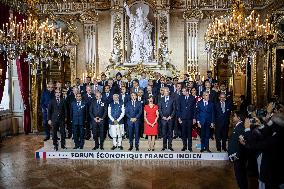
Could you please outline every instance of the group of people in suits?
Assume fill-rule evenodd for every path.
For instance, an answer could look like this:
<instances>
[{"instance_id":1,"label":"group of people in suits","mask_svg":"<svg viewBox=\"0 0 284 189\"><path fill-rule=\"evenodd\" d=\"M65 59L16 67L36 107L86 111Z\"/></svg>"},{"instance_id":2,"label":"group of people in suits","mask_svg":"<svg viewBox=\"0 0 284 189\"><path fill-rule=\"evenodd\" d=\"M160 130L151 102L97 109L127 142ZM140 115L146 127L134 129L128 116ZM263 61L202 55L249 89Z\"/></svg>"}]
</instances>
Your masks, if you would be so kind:
<instances>
[{"instance_id":1,"label":"group of people in suits","mask_svg":"<svg viewBox=\"0 0 284 189\"><path fill-rule=\"evenodd\" d=\"M202 81L198 78L194 81L190 79L189 75L185 74L183 79L167 77L162 76L157 72L154 79L147 79L146 73L141 73L141 80L133 79L128 75L124 81L121 73L117 73L115 79L107 77L102 73L100 81L87 77L83 84L78 77L73 88L69 81L63 86L59 81L55 84L49 83L46 90L43 91L41 98L41 104L43 115L43 122L46 136L45 140L49 140L50 136L50 126L52 126L53 133L52 138L55 149L58 150L58 142L57 131L61 132L61 148L65 149L65 136L69 138L73 137L75 144L75 149L79 148L83 149L85 140L89 140L92 135L95 142L94 150L99 149L104 149L104 141L107 135L113 140L113 145L112 150L117 148L123 150L122 139L126 137L129 139L130 147L128 150L139 149L139 138L147 136L149 145L149 151L155 150L155 138L163 138L163 150L167 149L173 151L172 144L172 140L178 137L182 138L183 144L182 151L192 151L192 137L198 133L201 139L201 152L211 152L209 148L209 140L215 134L217 151L227 151L228 130L233 101L232 93L228 91L225 83L218 83L212 76L212 72L208 71L206 80ZM67 129L67 133L65 133L65 124Z\"/></svg>"},{"instance_id":2,"label":"group of people in suits","mask_svg":"<svg viewBox=\"0 0 284 189\"><path fill-rule=\"evenodd\" d=\"M228 155L231 162L233 162L235 175L238 185L240 189L245 189L252 188L249 186L258 186L259 189L280 189L284 187L284 175L282 171L284 170L284 152L283 148L284 144L284 105L281 103L274 100L268 104L265 109L257 109L252 105L243 105L245 110L235 111L233 118L235 124L232 135L229 141L228 150ZM253 182L258 179L258 184Z\"/></svg>"}]
</instances>

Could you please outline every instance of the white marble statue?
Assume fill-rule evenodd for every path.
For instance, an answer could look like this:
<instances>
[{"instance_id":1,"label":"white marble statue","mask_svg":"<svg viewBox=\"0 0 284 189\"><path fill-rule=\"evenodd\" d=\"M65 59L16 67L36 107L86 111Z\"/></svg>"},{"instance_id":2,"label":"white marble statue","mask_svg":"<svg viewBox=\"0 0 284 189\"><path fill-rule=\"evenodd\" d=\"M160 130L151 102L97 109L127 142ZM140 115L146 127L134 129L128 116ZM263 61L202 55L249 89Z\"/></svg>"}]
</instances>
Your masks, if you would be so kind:
<instances>
[{"instance_id":1,"label":"white marble statue","mask_svg":"<svg viewBox=\"0 0 284 189\"><path fill-rule=\"evenodd\" d=\"M147 10L147 8L142 9L141 7L137 8L136 13L136 15L131 14L128 6L125 2L124 6L126 10L126 12L129 18L129 30L131 38L132 47L130 59L131 63L138 63L143 61L145 63L150 62L152 59L153 47L151 37L153 26L147 18L147 17L149 10L149 6Z\"/></svg>"}]
</instances>

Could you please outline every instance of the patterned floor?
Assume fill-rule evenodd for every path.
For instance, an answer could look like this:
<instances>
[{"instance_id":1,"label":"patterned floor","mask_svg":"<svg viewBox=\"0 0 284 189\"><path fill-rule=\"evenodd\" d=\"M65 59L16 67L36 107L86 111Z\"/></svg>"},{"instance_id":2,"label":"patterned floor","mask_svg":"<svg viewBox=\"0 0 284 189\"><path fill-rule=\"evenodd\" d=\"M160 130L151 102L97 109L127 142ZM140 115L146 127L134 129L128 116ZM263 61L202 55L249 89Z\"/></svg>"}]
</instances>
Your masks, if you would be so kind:
<instances>
[{"instance_id":1,"label":"patterned floor","mask_svg":"<svg viewBox=\"0 0 284 189\"><path fill-rule=\"evenodd\" d=\"M36 160L34 157L34 152L43 146L43 136L29 135L30 136L21 135L6 139L0 146L0 188L18 189L25 188L46 188L51 189L56 188L67 189L80 188L84 189L91 188L124 189L148 189L152 188L163 189L235 189L237 188L233 173L232 166L228 161L179 161L137 160L106 160L102 161L86 160L70 160L58 159Z\"/></svg>"}]
</instances>

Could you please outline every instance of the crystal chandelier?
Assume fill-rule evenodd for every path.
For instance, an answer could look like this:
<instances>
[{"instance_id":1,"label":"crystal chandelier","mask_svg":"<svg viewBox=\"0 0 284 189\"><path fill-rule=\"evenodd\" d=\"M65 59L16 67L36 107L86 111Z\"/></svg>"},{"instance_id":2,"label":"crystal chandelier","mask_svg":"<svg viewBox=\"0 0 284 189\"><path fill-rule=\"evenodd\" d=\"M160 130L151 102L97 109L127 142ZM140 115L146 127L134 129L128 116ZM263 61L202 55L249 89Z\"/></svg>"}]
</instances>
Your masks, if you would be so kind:
<instances>
[{"instance_id":1,"label":"crystal chandelier","mask_svg":"<svg viewBox=\"0 0 284 189\"><path fill-rule=\"evenodd\" d=\"M4 51L7 55L8 60L13 60L24 53L27 55L26 61L33 63L48 62L55 58L59 58L64 55L68 55L68 50L67 46L70 41L67 34L66 36L60 29L56 29L55 25L47 19L41 23L30 15L27 20L17 23L15 18L9 18L9 22L3 25L2 30L0 30L0 51L3 52Z\"/></svg>"},{"instance_id":2,"label":"crystal chandelier","mask_svg":"<svg viewBox=\"0 0 284 189\"><path fill-rule=\"evenodd\" d=\"M231 15L229 16L217 18L210 24L205 35L206 47L207 52L208 52L213 60L216 60L225 56L230 56L237 59L246 57L252 53L267 47L274 37L274 30L267 17L267 19L263 25L260 21L260 15L256 15L255 11L252 11L249 16L245 18L244 12L245 8L244 4L239 0L235 0L232 9Z\"/></svg>"}]
</instances>

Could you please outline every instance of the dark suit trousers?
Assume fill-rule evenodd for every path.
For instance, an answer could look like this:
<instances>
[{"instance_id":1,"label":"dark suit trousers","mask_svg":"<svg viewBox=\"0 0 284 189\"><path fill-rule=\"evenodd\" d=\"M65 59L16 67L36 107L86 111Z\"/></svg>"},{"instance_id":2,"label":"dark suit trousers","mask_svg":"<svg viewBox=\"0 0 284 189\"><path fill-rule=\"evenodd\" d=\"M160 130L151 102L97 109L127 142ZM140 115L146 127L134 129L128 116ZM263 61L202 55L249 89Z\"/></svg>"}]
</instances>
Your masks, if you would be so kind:
<instances>
[{"instance_id":1,"label":"dark suit trousers","mask_svg":"<svg viewBox=\"0 0 284 189\"><path fill-rule=\"evenodd\" d=\"M183 145L186 149L187 147L189 148L187 149L192 148L192 126L193 120L182 120L182 125L181 123L182 131L182 135Z\"/></svg>"},{"instance_id":2,"label":"dark suit trousers","mask_svg":"<svg viewBox=\"0 0 284 189\"><path fill-rule=\"evenodd\" d=\"M126 116L123 118L125 125L124 123L125 137L128 138L129 136L129 132L128 125L128 121L127 123L128 118Z\"/></svg>"},{"instance_id":3,"label":"dark suit trousers","mask_svg":"<svg viewBox=\"0 0 284 189\"><path fill-rule=\"evenodd\" d=\"M66 135L65 130L65 126L64 122L53 122L52 128L53 136L52 134L53 144L57 146L58 146L58 141L57 143L58 136L57 138L57 133L59 130L61 137L61 146L65 146L65 139Z\"/></svg>"},{"instance_id":4,"label":"dark suit trousers","mask_svg":"<svg viewBox=\"0 0 284 189\"><path fill-rule=\"evenodd\" d=\"M163 142L163 148L168 148L166 147L171 148L172 146L172 135L173 119L172 119L168 121L161 119L162 130ZM168 142L168 146L167 144Z\"/></svg>"},{"instance_id":5,"label":"dark suit trousers","mask_svg":"<svg viewBox=\"0 0 284 189\"><path fill-rule=\"evenodd\" d=\"M133 146L133 140L135 134L135 147L138 147L139 145L139 139L140 137L139 132L139 128L140 120L138 119L137 121L133 123L133 122L128 121L127 124L128 122L129 136L129 140L130 146Z\"/></svg>"},{"instance_id":6,"label":"dark suit trousers","mask_svg":"<svg viewBox=\"0 0 284 189\"><path fill-rule=\"evenodd\" d=\"M74 136L73 136L75 144L75 147L82 147L84 146L85 136L85 129L83 125L73 125L73 130Z\"/></svg>"},{"instance_id":7,"label":"dark suit trousers","mask_svg":"<svg viewBox=\"0 0 284 189\"><path fill-rule=\"evenodd\" d=\"M201 125L201 149L209 149L209 145L210 131L210 124L212 123L208 122L205 122L204 125Z\"/></svg>"},{"instance_id":8,"label":"dark suit trousers","mask_svg":"<svg viewBox=\"0 0 284 189\"><path fill-rule=\"evenodd\" d=\"M246 167L246 161L241 158L235 161L234 162L234 169L235 175L238 185L240 189L248 189L248 183Z\"/></svg>"},{"instance_id":9,"label":"dark suit trousers","mask_svg":"<svg viewBox=\"0 0 284 189\"><path fill-rule=\"evenodd\" d=\"M181 130L181 124L179 122L177 117L176 116L174 123L174 135L175 137L179 137L182 136L181 132L182 128Z\"/></svg>"},{"instance_id":10,"label":"dark suit trousers","mask_svg":"<svg viewBox=\"0 0 284 189\"><path fill-rule=\"evenodd\" d=\"M221 150L221 148L222 146L222 149L226 149L226 144L228 136L228 125L227 125L223 123L221 124L216 124L215 130L216 146L217 150Z\"/></svg>"},{"instance_id":11,"label":"dark suit trousers","mask_svg":"<svg viewBox=\"0 0 284 189\"><path fill-rule=\"evenodd\" d=\"M43 115L43 125L46 137L46 138L50 138L50 128L48 124L48 113L45 109L42 113Z\"/></svg>"},{"instance_id":12,"label":"dark suit trousers","mask_svg":"<svg viewBox=\"0 0 284 189\"><path fill-rule=\"evenodd\" d=\"M91 137L91 118L90 117L86 119L88 120L88 121L86 125L85 137L88 139Z\"/></svg>"},{"instance_id":13,"label":"dark suit trousers","mask_svg":"<svg viewBox=\"0 0 284 189\"><path fill-rule=\"evenodd\" d=\"M99 147L99 143L101 148L102 147L103 147L105 137L104 126L104 121L98 122L92 121L92 130L93 138L95 142L95 147ZM100 139L100 144L98 141L98 136Z\"/></svg>"}]
</instances>

